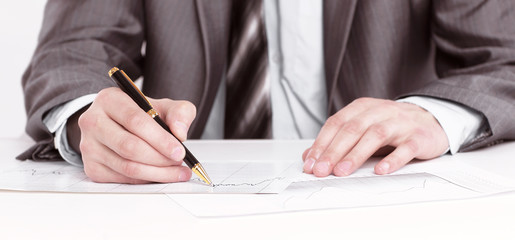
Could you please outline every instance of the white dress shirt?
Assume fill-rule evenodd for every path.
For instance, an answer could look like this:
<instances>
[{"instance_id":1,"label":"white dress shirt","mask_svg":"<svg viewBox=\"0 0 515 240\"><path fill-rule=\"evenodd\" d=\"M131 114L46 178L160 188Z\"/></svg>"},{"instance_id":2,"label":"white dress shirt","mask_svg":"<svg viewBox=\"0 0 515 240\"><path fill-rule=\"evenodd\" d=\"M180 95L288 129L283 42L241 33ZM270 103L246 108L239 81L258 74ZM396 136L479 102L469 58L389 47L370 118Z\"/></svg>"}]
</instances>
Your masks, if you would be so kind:
<instances>
[{"instance_id":1,"label":"white dress shirt","mask_svg":"<svg viewBox=\"0 0 515 240\"><path fill-rule=\"evenodd\" d=\"M264 11L268 42L269 60L268 78L271 87L272 119L273 139L311 139L315 138L328 116L323 53L322 30L322 0L265 0ZM482 123L482 116L474 110L443 100L427 97L419 97L415 96L397 100L415 104L429 111L438 121L447 135L450 144L449 149L451 154L456 153L461 145L465 144L477 135ZM81 157L68 147L65 131L66 120L75 112L92 101L95 95L91 94L71 101L53 109L44 120L45 124L51 132L55 133L55 145L65 160L75 165L81 165ZM225 85L223 80L222 82L202 136L203 139L223 139L225 100Z\"/></svg>"}]
</instances>

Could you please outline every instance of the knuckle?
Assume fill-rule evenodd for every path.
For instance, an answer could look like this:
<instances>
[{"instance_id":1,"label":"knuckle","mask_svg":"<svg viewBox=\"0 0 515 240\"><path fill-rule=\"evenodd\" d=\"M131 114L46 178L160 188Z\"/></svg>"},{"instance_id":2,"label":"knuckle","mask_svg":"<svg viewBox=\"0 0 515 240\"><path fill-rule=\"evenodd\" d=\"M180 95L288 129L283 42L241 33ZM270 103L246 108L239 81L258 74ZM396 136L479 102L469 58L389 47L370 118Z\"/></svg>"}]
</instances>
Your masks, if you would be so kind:
<instances>
[{"instance_id":1,"label":"knuckle","mask_svg":"<svg viewBox=\"0 0 515 240\"><path fill-rule=\"evenodd\" d=\"M352 101L351 104L355 104L359 105L367 103L373 100L372 98L366 97L362 97L358 98Z\"/></svg>"},{"instance_id":2,"label":"knuckle","mask_svg":"<svg viewBox=\"0 0 515 240\"><path fill-rule=\"evenodd\" d=\"M380 103L382 103L382 105L395 108L399 108L398 107L400 103L387 99L379 99Z\"/></svg>"},{"instance_id":3,"label":"knuckle","mask_svg":"<svg viewBox=\"0 0 515 240\"><path fill-rule=\"evenodd\" d=\"M100 90L95 98L95 102L109 102L113 96L114 91L118 89L117 88L111 87L112 88L107 88Z\"/></svg>"},{"instance_id":4,"label":"knuckle","mask_svg":"<svg viewBox=\"0 0 515 240\"><path fill-rule=\"evenodd\" d=\"M128 129L137 129L141 127L145 124L146 120L146 116L141 114L143 112L139 111L133 111L129 113L128 114L125 121L127 122L125 124Z\"/></svg>"},{"instance_id":5,"label":"knuckle","mask_svg":"<svg viewBox=\"0 0 515 240\"><path fill-rule=\"evenodd\" d=\"M100 90L95 98L95 101L100 101L108 99L110 95L109 93L109 89L107 88L105 89Z\"/></svg>"},{"instance_id":6,"label":"knuckle","mask_svg":"<svg viewBox=\"0 0 515 240\"><path fill-rule=\"evenodd\" d=\"M339 127L344 124L345 121L344 121L343 117L338 114L335 114L328 118L325 124L330 127Z\"/></svg>"},{"instance_id":7,"label":"knuckle","mask_svg":"<svg viewBox=\"0 0 515 240\"><path fill-rule=\"evenodd\" d=\"M395 116L397 119L408 120L408 121L412 119L413 118L411 114L410 114L406 111L404 111L400 110L402 111L397 111L395 115Z\"/></svg>"},{"instance_id":8,"label":"knuckle","mask_svg":"<svg viewBox=\"0 0 515 240\"><path fill-rule=\"evenodd\" d=\"M78 120L78 124L80 129L83 130L88 130L92 129L96 127L98 122L98 117L95 115L90 113L90 112L87 111L81 115Z\"/></svg>"},{"instance_id":9,"label":"knuckle","mask_svg":"<svg viewBox=\"0 0 515 240\"><path fill-rule=\"evenodd\" d=\"M416 155L419 151L420 147L417 141L413 140L410 140L406 142L405 145L407 149L411 154Z\"/></svg>"},{"instance_id":10,"label":"knuckle","mask_svg":"<svg viewBox=\"0 0 515 240\"><path fill-rule=\"evenodd\" d=\"M79 146L80 150L83 156L84 155L88 155L92 152L91 145L89 142L90 141L87 141L83 139L83 140L80 141Z\"/></svg>"},{"instance_id":11,"label":"knuckle","mask_svg":"<svg viewBox=\"0 0 515 240\"><path fill-rule=\"evenodd\" d=\"M348 121L342 128L342 130L346 133L347 133L351 134L356 135L360 134L363 130L363 125L361 122L357 121Z\"/></svg>"},{"instance_id":12,"label":"knuckle","mask_svg":"<svg viewBox=\"0 0 515 240\"><path fill-rule=\"evenodd\" d=\"M346 156L341 160L346 161L348 161L353 163L357 163L359 162L359 158L355 155L354 154L350 154Z\"/></svg>"},{"instance_id":13,"label":"knuckle","mask_svg":"<svg viewBox=\"0 0 515 240\"><path fill-rule=\"evenodd\" d=\"M326 144L319 142L315 142L311 148L309 155L318 155L328 148L328 144Z\"/></svg>"},{"instance_id":14,"label":"knuckle","mask_svg":"<svg viewBox=\"0 0 515 240\"><path fill-rule=\"evenodd\" d=\"M371 133L375 136L374 137L380 140L384 140L388 139L390 135L390 131L388 127L383 124L376 124L370 128Z\"/></svg>"},{"instance_id":15,"label":"knuckle","mask_svg":"<svg viewBox=\"0 0 515 240\"><path fill-rule=\"evenodd\" d=\"M130 161L123 161L122 165L120 170L122 174L128 177L133 178L137 178L140 172L140 168L134 163Z\"/></svg>"},{"instance_id":16,"label":"knuckle","mask_svg":"<svg viewBox=\"0 0 515 240\"><path fill-rule=\"evenodd\" d=\"M138 145L138 141L131 137L124 137L118 142L116 146L118 149L118 153L122 158L129 159L134 159L135 157L135 149L136 149Z\"/></svg>"},{"instance_id":17,"label":"knuckle","mask_svg":"<svg viewBox=\"0 0 515 240\"><path fill-rule=\"evenodd\" d=\"M178 145L172 139L174 138L170 136L163 134L160 138L159 136L160 141L159 142L161 151L164 151L167 155L165 156L171 156L173 151Z\"/></svg>"},{"instance_id":18,"label":"knuckle","mask_svg":"<svg viewBox=\"0 0 515 240\"><path fill-rule=\"evenodd\" d=\"M188 101L181 100L176 102L176 110L181 113L185 114L189 116L191 115L194 116L196 115L196 106L192 103Z\"/></svg>"},{"instance_id":19,"label":"knuckle","mask_svg":"<svg viewBox=\"0 0 515 240\"><path fill-rule=\"evenodd\" d=\"M175 108L181 111L186 110L188 110L190 106L188 101L182 100L177 100L175 103Z\"/></svg>"},{"instance_id":20,"label":"knuckle","mask_svg":"<svg viewBox=\"0 0 515 240\"><path fill-rule=\"evenodd\" d=\"M413 136L417 138L428 139L430 139L433 134L433 132L425 128L419 127L418 127L414 129Z\"/></svg>"},{"instance_id":21,"label":"knuckle","mask_svg":"<svg viewBox=\"0 0 515 240\"><path fill-rule=\"evenodd\" d=\"M196 112L196 107L192 102L188 101L183 101L183 107L189 111L194 112Z\"/></svg>"},{"instance_id":22,"label":"knuckle","mask_svg":"<svg viewBox=\"0 0 515 240\"><path fill-rule=\"evenodd\" d=\"M328 147L328 146L329 145L318 142L315 142L312 147L311 147L309 152L307 153L306 158L312 157L310 158L318 159L321 155Z\"/></svg>"},{"instance_id":23,"label":"knuckle","mask_svg":"<svg viewBox=\"0 0 515 240\"><path fill-rule=\"evenodd\" d=\"M337 160L336 158L335 160L335 155L331 152L327 152L325 153L320 157L319 162L325 162L329 163L330 167L333 166L334 166L334 164Z\"/></svg>"},{"instance_id":24,"label":"knuckle","mask_svg":"<svg viewBox=\"0 0 515 240\"><path fill-rule=\"evenodd\" d=\"M395 116L398 115L399 115L400 112L398 106L396 105L397 103L389 101L384 101L382 105L381 103L381 109L385 112Z\"/></svg>"}]
</instances>

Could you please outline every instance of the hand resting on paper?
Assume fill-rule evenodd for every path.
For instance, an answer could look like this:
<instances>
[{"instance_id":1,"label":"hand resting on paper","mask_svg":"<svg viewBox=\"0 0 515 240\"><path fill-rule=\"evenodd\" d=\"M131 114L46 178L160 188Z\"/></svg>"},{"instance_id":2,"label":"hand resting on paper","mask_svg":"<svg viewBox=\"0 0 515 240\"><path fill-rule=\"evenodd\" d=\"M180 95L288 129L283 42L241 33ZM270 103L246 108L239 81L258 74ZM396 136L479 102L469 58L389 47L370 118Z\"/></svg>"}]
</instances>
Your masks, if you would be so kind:
<instances>
[{"instance_id":1,"label":"hand resting on paper","mask_svg":"<svg viewBox=\"0 0 515 240\"><path fill-rule=\"evenodd\" d=\"M346 176L352 173L374 154L384 154L385 149L393 150L376 165L374 170L376 174L387 174L395 171L414 159L431 159L439 156L445 152L449 145L446 134L432 114L413 104L396 102L389 100L369 98L360 98L340 110L328 119L319 133L313 145L303 153L304 167L304 172L320 177L328 176L332 173L337 176Z\"/></svg>"}]
</instances>

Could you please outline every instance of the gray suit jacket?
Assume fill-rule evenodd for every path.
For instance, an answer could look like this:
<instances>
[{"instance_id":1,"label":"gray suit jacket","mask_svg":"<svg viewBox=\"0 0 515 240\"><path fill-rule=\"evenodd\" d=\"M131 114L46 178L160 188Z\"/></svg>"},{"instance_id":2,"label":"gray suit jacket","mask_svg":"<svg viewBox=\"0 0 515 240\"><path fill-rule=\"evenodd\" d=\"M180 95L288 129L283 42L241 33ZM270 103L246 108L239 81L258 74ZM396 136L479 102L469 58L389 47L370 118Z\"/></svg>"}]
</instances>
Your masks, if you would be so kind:
<instances>
[{"instance_id":1,"label":"gray suit jacket","mask_svg":"<svg viewBox=\"0 0 515 240\"><path fill-rule=\"evenodd\" d=\"M500 1L458 0L400 0L396 1L378 0L324 0L323 23L324 55L329 113L334 113L359 96L392 99L412 95L423 95L450 100L477 110L485 115L489 128L469 145L460 150L467 150L515 138L515 2L511 0ZM42 123L42 118L52 107L70 100L114 85L107 77L108 70L116 65L135 78L143 74L145 79L143 91L153 98L187 99L197 105L198 113L189 133L191 138L198 138L202 133L227 61L231 5L230 0L146 0L95 0L85 1L51 0L47 4L37 49L23 79L28 120L26 130L38 143L19 158L54 159L60 158L53 149L52 136ZM145 41L146 46L144 55L141 50Z\"/></svg>"}]
</instances>

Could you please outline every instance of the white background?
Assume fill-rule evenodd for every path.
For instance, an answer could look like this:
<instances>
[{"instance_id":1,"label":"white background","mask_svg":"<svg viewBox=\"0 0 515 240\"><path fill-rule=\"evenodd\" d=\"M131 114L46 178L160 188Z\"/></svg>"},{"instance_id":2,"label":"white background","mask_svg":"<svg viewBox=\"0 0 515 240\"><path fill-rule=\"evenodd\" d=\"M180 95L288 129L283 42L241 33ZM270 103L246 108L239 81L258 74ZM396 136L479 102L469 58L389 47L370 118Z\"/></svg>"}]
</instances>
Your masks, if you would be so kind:
<instances>
[{"instance_id":1,"label":"white background","mask_svg":"<svg viewBox=\"0 0 515 240\"><path fill-rule=\"evenodd\" d=\"M35 49L37 42L37 38L41 26L44 8L46 1L41 0L33 1L3 1L0 5L0 80L1 84L0 105L0 137L7 137L11 138L23 135L26 119L26 115L21 84L21 77L27 66Z\"/></svg>"},{"instance_id":2,"label":"white background","mask_svg":"<svg viewBox=\"0 0 515 240\"><path fill-rule=\"evenodd\" d=\"M382 207L313 211L284 214L275 214L230 218L211 218L199 219L190 215L164 195L160 194L141 195L105 194L32 193L0 191L0 239L45 239L79 239L169 239L185 237L209 239L216 239L215 235L228 239L272 239L350 239L359 238L382 239L514 239L515 197L513 193L483 198L465 200L433 202ZM9 137L18 137L23 134L26 117L21 86L21 77L30 60L37 42L45 1L41 0L31 1L8 0L0 2L0 66L2 93L0 97L0 138ZM482 167L488 170L500 169L513 176L513 167L507 165L508 155L503 159L498 156L492 155L484 148L475 158L477 163L488 162ZM10 150L8 156L13 156L30 145L7 144L3 141L0 148L5 147Z\"/></svg>"}]
</instances>

